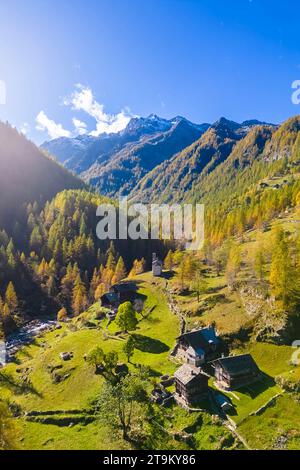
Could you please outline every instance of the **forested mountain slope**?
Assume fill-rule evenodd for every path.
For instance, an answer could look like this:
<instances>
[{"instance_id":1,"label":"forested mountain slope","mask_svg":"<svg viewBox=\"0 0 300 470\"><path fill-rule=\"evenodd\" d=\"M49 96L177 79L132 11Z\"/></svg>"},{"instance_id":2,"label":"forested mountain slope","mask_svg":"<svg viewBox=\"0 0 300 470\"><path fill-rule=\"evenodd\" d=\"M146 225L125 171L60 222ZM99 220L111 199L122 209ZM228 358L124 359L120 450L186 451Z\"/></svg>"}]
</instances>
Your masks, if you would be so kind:
<instances>
[{"instance_id":1,"label":"forested mountain slope","mask_svg":"<svg viewBox=\"0 0 300 470\"><path fill-rule=\"evenodd\" d=\"M237 144L226 161L218 167L215 171L208 175L201 175L199 179L195 184L187 197L196 200L203 200L212 203L227 202L235 195L250 190L251 184L255 184L260 180L281 174L288 174L292 175L298 172L300 160L300 117L296 116L289 119L276 129L272 126L267 125L254 127L245 138ZM260 185L267 187L263 180Z\"/></svg>"},{"instance_id":2,"label":"forested mountain slope","mask_svg":"<svg viewBox=\"0 0 300 470\"><path fill-rule=\"evenodd\" d=\"M282 172L282 167L286 166L284 172L291 175L297 173L300 160L300 117L296 116L289 119L278 127L269 124L249 125L238 125L222 118L204 133L200 139L171 159L156 167L143 178L131 193L130 198L141 201L180 202L184 201L205 202L210 205L222 203L228 204L230 200L256 185L259 181Z\"/></svg>"},{"instance_id":3,"label":"forested mountain slope","mask_svg":"<svg viewBox=\"0 0 300 470\"><path fill-rule=\"evenodd\" d=\"M218 244L228 237L236 235L241 236L245 231L254 227L263 227L287 208L295 205L299 187L300 161L299 139L300 117L295 115L278 127L269 124L249 126L238 125L222 119L209 129L199 140L167 162L160 165L142 179L130 196L133 201L160 202L190 202L205 203L206 223L206 238L214 244Z\"/></svg>"},{"instance_id":4,"label":"forested mountain slope","mask_svg":"<svg viewBox=\"0 0 300 470\"><path fill-rule=\"evenodd\" d=\"M71 188L84 188L84 183L53 160L47 157L31 142L21 135L13 128L6 124L0 122L0 228L8 227L13 228L18 219L23 203L37 202L39 204L43 204L61 190Z\"/></svg>"},{"instance_id":5,"label":"forested mountain slope","mask_svg":"<svg viewBox=\"0 0 300 470\"><path fill-rule=\"evenodd\" d=\"M202 135L198 140L168 161L166 161L155 168L144 177L133 191L130 196L137 200L145 201L154 200L164 202L176 201L177 202L187 200L190 192L199 179L211 173L228 158L236 144L248 134L253 129L253 125L248 125L240 124L221 118Z\"/></svg>"},{"instance_id":6,"label":"forested mountain slope","mask_svg":"<svg viewBox=\"0 0 300 470\"><path fill-rule=\"evenodd\" d=\"M96 227L99 220L96 215L97 206L108 199L87 190L84 183L54 161L48 158L33 144L8 125L0 124L0 317L0 331L3 322L5 332L10 331L23 324L26 320L47 315L55 317L59 309L66 309L67 314L75 314L95 300L95 292L98 286L98 296L111 286L112 281L117 282L129 272L136 258L141 259L134 267L139 270L151 259L152 251L163 254L165 249L160 241L140 241L123 240L114 244L108 240L100 241L96 235Z\"/></svg>"},{"instance_id":7,"label":"forested mountain slope","mask_svg":"<svg viewBox=\"0 0 300 470\"><path fill-rule=\"evenodd\" d=\"M242 235L244 231L253 228L263 227L285 210L296 205L300 184L300 171L299 130L300 117L296 116L283 123L277 130L264 126L258 127L236 146L232 153L224 163L211 174L197 182L187 196L187 200L202 201L206 203L207 229L213 234L212 238L216 241L232 235Z\"/></svg>"},{"instance_id":8,"label":"forested mountain slope","mask_svg":"<svg viewBox=\"0 0 300 470\"><path fill-rule=\"evenodd\" d=\"M59 193L42 207L35 203L26 205L23 216L18 219L17 228L11 233L0 228L0 317L3 321L5 332L10 331L23 324L26 320L48 316L55 318L59 310L64 309L66 315L76 316L96 300L114 284L127 276L133 266L133 271L142 272L150 260L153 251L165 256L169 244L164 245L160 240L99 240L96 235L96 227L99 220L96 215L98 205L109 200L96 194L83 190L66 190Z\"/></svg>"}]
</instances>

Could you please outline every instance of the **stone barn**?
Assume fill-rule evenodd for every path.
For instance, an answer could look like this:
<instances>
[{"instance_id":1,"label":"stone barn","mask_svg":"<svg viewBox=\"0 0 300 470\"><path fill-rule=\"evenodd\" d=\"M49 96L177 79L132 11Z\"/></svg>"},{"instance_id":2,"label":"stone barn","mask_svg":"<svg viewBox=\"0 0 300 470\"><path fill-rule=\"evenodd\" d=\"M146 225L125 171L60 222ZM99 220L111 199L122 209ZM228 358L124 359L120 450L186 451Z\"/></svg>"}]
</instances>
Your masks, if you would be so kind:
<instances>
[{"instance_id":1,"label":"stone barn","mask_svg":"<svg viewBox=\"0 0 300 470\"><path fill-rule=\"evenodd\" d=\"M177 338L177 357L194 366L199 366L217 358L220 345L220 340L213 326L208 327L184 333Z\"/></svg>"},{"instance_id":2,"label":"stone barn","mask_svg":"<svg viewBox=\"0 0 300 470\"><path fill-rule=\"evenodd\" d=\"M208 393L208 384L209 376L202 371L198 368L194 366L188 364L184 364L176 371L174 375L175 383L175 393L174 397L177 403L182 406L190 406L197 403L202 399L206 397Z\"/></svg>"},{"instance_id":3,"label":"stone barn","mask_svg":"<svg viewBox=\"0 0 300 470\"><path fill-rule=\"evenodd\" d=\"M219 358L212 363L215 370L215 382L217 386L225 390L232 390L237 389L257 381L261 377L261 373L256 363L250 354L243 354L241 355Z\"/></svg>"}]
</instances>

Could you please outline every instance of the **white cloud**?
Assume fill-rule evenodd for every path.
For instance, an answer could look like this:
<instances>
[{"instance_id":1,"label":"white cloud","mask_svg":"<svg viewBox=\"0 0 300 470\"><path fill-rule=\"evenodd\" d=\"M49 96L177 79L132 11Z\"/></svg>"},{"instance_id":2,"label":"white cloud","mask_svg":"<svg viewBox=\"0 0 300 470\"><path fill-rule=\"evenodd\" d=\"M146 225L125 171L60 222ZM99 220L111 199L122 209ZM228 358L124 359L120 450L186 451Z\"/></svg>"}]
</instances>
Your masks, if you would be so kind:
<instances>
[{"instance_id":1,"label":"white cloud","mask_svg":"<svg viewBox=\"0 0 300 470\"><path fill-rule=\"evenodd\" d=\"M130 112L129 108L125 108L116 114L109 114L104 111L104 105L97 102L91 89L80 84L77 84L73 93L68 97L64 99L63 104L72 108L73 111L83 111L96 120L96 128L88 134L97 136L103 133L116 133L124 129L127 125L132 117L137 117ZM36 117L36 129L42 131L47 131L51 140L60 137L71 137L88 133L87 124L76 117L71 118L74 127L74 131L65 130L62 125L49 118L42 109ZM27 129L23 125L22 132L27 133Z\"/></svg>"},{"instance_id":2,"label":"white cloud","mask_svg":"<svg viewBox=\"0 0 300 470\"><path fill-rule=\"evenodd\" d=\"M87 127L86 123L78 119L74 118L72 120L75 130L76 135L83 135L87 133Z\"/></svg>"},{"instance_id":3,"label":"white cloud","mask_svg":"<svg viewBox=\"0 0 300 470\"><path fill-rule=\"evenodd\" d=\"M36 129L42 131L47 131L50 138L50 139L54 139L60 137L69 137L71 136L71 132L63 128L62 125L48 118L44 111L40 111L38 115L36 117Z\"/></svg>"},{"instance_id":4,"label":"white cloud","mask_svg":"<svg viewBox=\"0 0 300 470\"><path fill-rule=\"evenodd\" d=\"M23 135L27 136L30 131L30 127L28 123L26 122L24 122L20 127L20 131Z\"/></svg>"},{"instance_id":5,"label":"white cloud","mask_svg":"<svg viewBox=\"0 0 300 470\"><path fill-rule=\"evenodd\" d=\"M94 97L92 91L89 87L85 87L79 84L77 84L74 92L69 97L64 100L64 104L72 107L73 110L83 111L85 112L96 120L96 129L89 134L96 136L102 133L115 133L120 131L125 128L128 123L133 116L128 108L122 110L116 114L107 114L104 110L104 105L97 102Z\"/></svg>"}]
</instances>

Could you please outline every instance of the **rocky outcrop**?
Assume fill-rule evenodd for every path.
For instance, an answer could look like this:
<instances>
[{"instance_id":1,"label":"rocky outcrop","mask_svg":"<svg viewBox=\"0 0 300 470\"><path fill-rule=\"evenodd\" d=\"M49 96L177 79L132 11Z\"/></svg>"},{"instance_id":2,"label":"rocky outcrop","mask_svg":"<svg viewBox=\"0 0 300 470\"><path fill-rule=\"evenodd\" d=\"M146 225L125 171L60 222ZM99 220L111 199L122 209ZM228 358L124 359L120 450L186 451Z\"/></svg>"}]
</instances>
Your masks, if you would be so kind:
<instances>
[{"instance_id":1,"label":"rocky outcrop","mask_svg":"<svg viewBox=\"0 0 300 470\"><path fill-rule=\"evenodd\" d=\"M278 308L274 299L268 296L267 288L265 284L254 281L253 282L243 283L238 289L244 309L249 316L249 318L253 320L252 331L252 338L256 341L262 341L271 342L277 344L284 344L288 342L289 336L290 323L288 315L283 311Z\"/></svg>"}]
</instances>

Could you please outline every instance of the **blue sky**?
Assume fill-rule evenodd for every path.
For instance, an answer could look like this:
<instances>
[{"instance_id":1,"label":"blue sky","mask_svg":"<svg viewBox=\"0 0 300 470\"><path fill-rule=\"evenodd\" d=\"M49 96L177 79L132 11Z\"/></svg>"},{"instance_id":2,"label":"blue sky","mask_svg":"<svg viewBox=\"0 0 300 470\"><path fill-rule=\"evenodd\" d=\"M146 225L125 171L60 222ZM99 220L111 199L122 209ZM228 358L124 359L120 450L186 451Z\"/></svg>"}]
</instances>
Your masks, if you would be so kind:
<instances>
[{"instance_id":1,"label":"blue sky","mask_svg":"<svg viewBox=\"0 0 300 470\"><path fill-rule=\"evenodd\" d=\"M178 115L183 115L195 122L212 122L222 116L239 121L252 118L275 122L279 122L299 112L300 107L291 103L291 83L300 78L300 1L256 0L71 0L0 0L0 79L6 83L6 104L0 104L0 119L8 121L27 132L29 137L39 143L50 137L88 132L96 134L104 130L111 132L123 127L132 114L143 116L153 113L169 118Z\"/></svg>"}]
</instances>

